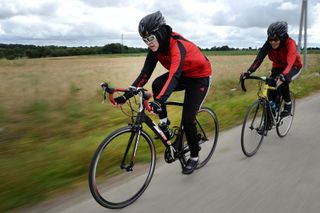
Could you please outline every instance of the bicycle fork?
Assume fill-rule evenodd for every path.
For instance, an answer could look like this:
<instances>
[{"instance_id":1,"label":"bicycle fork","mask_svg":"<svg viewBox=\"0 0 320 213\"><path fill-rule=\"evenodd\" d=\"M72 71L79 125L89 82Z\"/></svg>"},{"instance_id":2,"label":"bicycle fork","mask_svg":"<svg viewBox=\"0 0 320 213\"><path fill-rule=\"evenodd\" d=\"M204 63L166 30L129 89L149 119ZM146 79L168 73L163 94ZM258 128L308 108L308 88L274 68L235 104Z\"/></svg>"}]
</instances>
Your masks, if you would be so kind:
<instances>
[{"instance_id":1,"label":"bicycle fork","mask_svg":"<svg viewBox=\"0 0 320 213\"><path fill-rule=\"evenodd\" d=\"M127 172L132 171L133 171L133 167L135 162L136 156L137 151L140 139L141 131L142 130L135 130L134 127L130 137L124 154L120 165L121 169L125 169ZM130 163L126 164L126 160L131 147L132 147L133 144L133 148L132 153L130 157L129 162Z\"/></svg>"}]
</instances>

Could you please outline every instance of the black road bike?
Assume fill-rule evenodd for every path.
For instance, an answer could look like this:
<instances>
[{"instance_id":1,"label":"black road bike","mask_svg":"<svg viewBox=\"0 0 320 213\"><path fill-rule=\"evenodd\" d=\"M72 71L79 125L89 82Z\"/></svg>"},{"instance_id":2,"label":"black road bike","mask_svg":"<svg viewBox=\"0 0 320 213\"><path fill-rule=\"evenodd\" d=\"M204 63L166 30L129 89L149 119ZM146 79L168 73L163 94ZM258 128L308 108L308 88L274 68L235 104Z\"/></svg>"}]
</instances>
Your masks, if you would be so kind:
<instances>
[{"instance_id":1,"label":"black road bike","mask_svg":"<svg viewBox=\"0 0 320 213\"><path fill-rule=\"evenodd\" d=\"M92 159L89 172L89 184L90 190L95 200L104 207L113 209L117 209L125 207L133 203L141 196L148 186L154 174L156 163L156 152L153 139L145 129L146 126L160 139L165 147L164 158L167 163L172 163L178 159L183 169L190 155L190 151L185 139L183 126L180 121L180 127L173 127L174 135L173 139L168 139L155 122L146 114L146 110L151 111L148 100L153 96L143 88L131 88L130 91L134 95L132 99L138 102L138 110L135 110L130 103L130 98L127 102L130 107L131 115L131 123L127 126L118 129L113 132L103 140L96 150ZM217 117L213 110L203 106L197 113L196 118L196 123L200 148L198 169L202 167L209 161L213 154L217 143L219 130ZM107 83L101 83L104 93L104 101L106 98L106 93L108 93L110 102L115 103L112 95L116 92L125 92L125 89L117 88L110 88ZM184 103L176 102L167 102L164 104L182 108Z\"/></svg>"},{"instance_id":2,"label":"black road bike","mask_svg":"<svg viewBox=\"0 0 320 213\"><path fill-rule=\"evenodd\" d=\"M253 76L249 76L244 79L241 79L241 86L243 91L246 93L245 80L250 79L259 80L258 98L250 107L247 112L245 118L243 122L241 136L241 144L242 150L245 155L249 157L253 156L259 149L265 136L267 136L268 131L275 127L279 137L283 137L286 136L290 129L293 121L295 110L295 101L294 94L290 91L290 96L292 104L292 108L290 116L283 117L281 116L284 106L284 101L280 93L275 86L271 86L276 79L263 76L264 77ZM268 90L277 90L277 99L274 109L271 105L267 95Z\"/></svg>"}]
</instances>

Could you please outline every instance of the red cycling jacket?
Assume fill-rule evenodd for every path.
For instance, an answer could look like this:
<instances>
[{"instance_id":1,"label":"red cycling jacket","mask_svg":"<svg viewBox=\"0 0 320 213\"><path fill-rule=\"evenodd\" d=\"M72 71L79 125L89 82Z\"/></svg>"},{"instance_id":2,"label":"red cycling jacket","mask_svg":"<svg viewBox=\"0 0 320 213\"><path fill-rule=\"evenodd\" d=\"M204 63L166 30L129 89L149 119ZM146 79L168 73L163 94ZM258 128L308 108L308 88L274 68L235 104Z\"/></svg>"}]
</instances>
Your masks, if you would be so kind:
<instances>
[{"instance_id":1,"label":"red cycling jacket","mask_svg":"<svg viewBox=\"0 0 320 213\"><path fill-rule=\"evenodd\" d=\"M266 41L262 48L260 50L256 58L253 63L248 70L253 73L261 64L266 56L267 54L272 63L272 68L282 68L284 69L282 73L283 75L287 75L291 69L292 67L296 66L297 68L301 68L302 66L301 59L294 40L293 39L289 37L283 44L280 44L279 48L275 49L274 50L269 42L270 41Z\"/></svg>"},{"instance_id":2,"label":"red cycling jacket","mask_svg":"<svg viewBox=\"0 0 320 213\"><path fill-rule=\"evenodd\" d=\"M177 85L181 76L182 75L189 78L200 78L207 77L211 76L212 71L210 62L202 53L197 46L193 43L187 40L178 33L172 32L170 39L169 51L167 53L157 52L153 52L149 49L144 65L140 74L137 78L132 85L137 87L141 87L145 85L151 76L155 68L158 61L169 71L169 77L161 91L159 95L155 98L161 103L165 102L169 97L172 92Z\"/></svg>"}]
</instances>

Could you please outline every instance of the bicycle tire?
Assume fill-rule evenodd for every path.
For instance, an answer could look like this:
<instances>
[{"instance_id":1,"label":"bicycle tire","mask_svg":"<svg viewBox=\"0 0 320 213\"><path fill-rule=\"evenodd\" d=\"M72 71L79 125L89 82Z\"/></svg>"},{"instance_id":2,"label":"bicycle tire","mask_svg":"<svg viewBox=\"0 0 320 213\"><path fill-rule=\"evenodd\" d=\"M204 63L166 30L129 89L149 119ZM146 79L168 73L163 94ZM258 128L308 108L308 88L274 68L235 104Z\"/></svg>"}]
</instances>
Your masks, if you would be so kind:
<instances>
[{"instance_id":1,"label":"bicycle tire","mask_svg":"<svg viewBox=\"0 0 320 213\"><path fill-rule=\"evenodd\" d=\"M288 133L292 125L293 120L295 112L295 99L294 95L290 90L290 95L292 106L291 113L292 114L283 118L277 123L276 128L277 133L279 137L285 137ZM284 103L283 98L280 103L280 109L283 109L284 105ZM281 110L279 113L281 114Z\"/></svg>"},{"instance_id":2,"label":"bicycle tire","mask_svg":"<svg viewBox=\"0 0 320 213\"><path fill-rule=\"evenodd\" d=\"M196 124L198 135L200 139L199 145L201 149L199 153L199 162L196 168L197 169L198 169L204 166L211 158L217 145L219 130L218 120L216 115L214 111L211 109L207 107L203 107L197 112L196 119Z\"/></svg>"},{"instance_id":3,"label":"bicycle tire","mask_svg":"<svg viewBox=\"0 0 320 213\"><path fill-rule=\"evenodd\" d=\"M95 152L90 165L89 174L89 186L91 194L98 203L104 207L112 209L119 209L127 206L133 203L141 196L148 186L152 178L155 169L156 157L155 147L151 138L144 130L140 130L140 135L137 134L130 125L116 130L103 140ZM128 143L128 139L134 141L138 140L139 144L137 148L137 152L134 166L132 171L128 171L120 166L124 154ZM132 152L133 142L128 154L129 158ZM137 184L137 188L134 184Z\"/></svg>"},{"instance_id":4,"label":"bicycle tire","mask_svg":"<svg viewBox=\"0 0 320 213\"><path fill-rule=\"evenodd\" d=\"M266 129L267 125L263 125L266 123L266 114L265 101L261 100L258 100L252 104L248 110L246 114L245 118L243 122L241 134L241 147L243 152L247 157L251 157L256 154L260 147L267 130Z\"/></svg>"}]
</instances>

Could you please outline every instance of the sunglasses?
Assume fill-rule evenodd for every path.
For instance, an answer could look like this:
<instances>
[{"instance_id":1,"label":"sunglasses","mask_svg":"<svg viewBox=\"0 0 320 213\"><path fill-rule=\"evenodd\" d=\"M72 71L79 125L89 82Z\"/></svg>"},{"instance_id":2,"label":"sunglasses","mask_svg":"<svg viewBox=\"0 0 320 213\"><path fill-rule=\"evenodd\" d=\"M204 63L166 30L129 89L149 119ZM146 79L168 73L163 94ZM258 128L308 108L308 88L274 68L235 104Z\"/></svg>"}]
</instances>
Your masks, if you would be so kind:
<instances>
[{"instance_id":1,"label":"sunglasses","mask_svg":"<svg viewBox=\"0 0 320 213\"><path fill-rule=\"evenodd\" d=\"M280 39L276 37L277 38L268 38L268 41L271 42L278 42Z\"/></svg>"},{"instance_id":2,"label":"sunglasses","mask_svg":"<svg viewBox=\"0 0 320 213\"><path fill-rule=\"evenodd\" d=\"M148 44L156 40L156 36L152 34L151 35L143 38L143 41L147 44Z\"/></svg>"}]
</instances>

